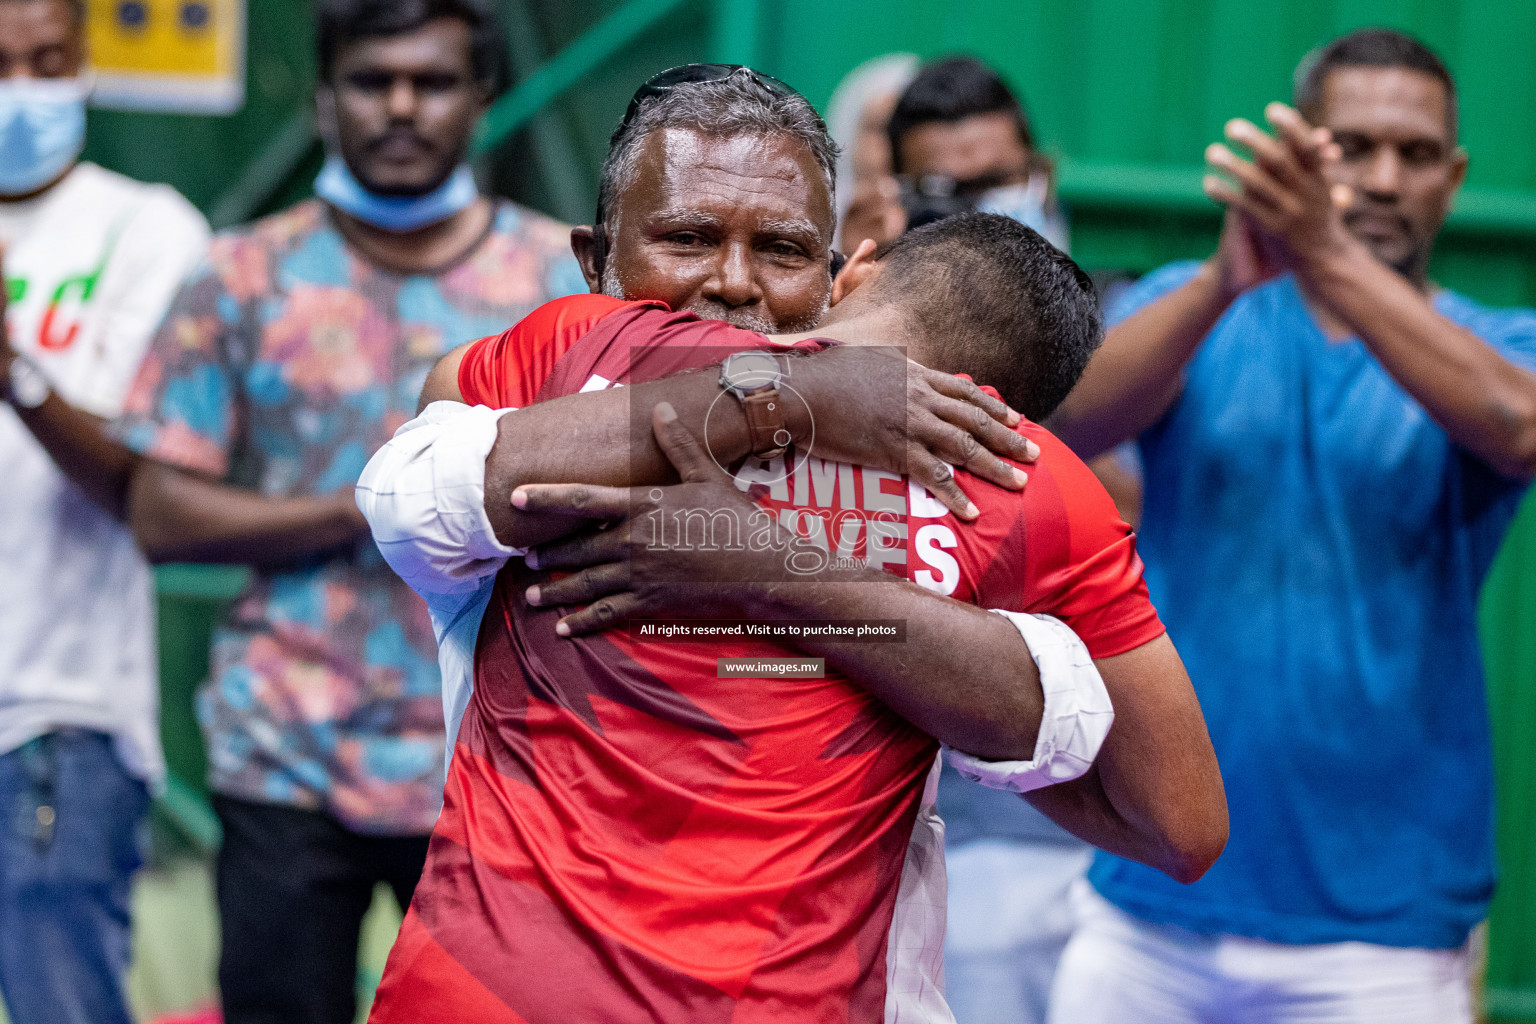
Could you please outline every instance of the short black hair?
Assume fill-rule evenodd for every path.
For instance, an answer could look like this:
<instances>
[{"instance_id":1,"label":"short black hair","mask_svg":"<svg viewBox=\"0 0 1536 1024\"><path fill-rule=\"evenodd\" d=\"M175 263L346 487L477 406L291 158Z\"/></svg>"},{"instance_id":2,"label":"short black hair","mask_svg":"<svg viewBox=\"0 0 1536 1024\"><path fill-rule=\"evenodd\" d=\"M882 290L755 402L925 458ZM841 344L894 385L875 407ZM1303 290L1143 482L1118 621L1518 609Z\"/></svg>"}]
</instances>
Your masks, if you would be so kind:
<instances>
[{"instance_id":1,"label":"short black hair","mask_svg":"<svg viewBox=\"0 0 1536 1024\"><path fill-rule=\"evenodd\" d=\"M1450 140L1455 141L1458 127L1457 94L1453 77L1444 62L1422 41L1398 30L1377 27L1360 29L1338 38L1310 52L1299 64L1295 74L1293 95L1295 108L1315 124L1321 117L1326 79L1333 71L1349 67L1402 68L1423 73L1439 81L1445 89L1447 127Z\"/></svg>"},{"instance_id":2,"label":"short black hair","mask_svg":"<svg viewBox=\"0 0 1536 1024\"><path fill-rule=\"evenodd\" d=\"M365 38L398 35L418 30L429 22L441 18L454 18L466 23L471 33L471 62L475 79L495 95L506 87L508 76L505 41L495 10L487 0L322 0L318 17L317 53L320 82L330 82L336 55L341 47Z\"/></svg>"},{"instance_id":3,"label":"short black hair","mask_svg":"<svg viewBox=\"0 0 1536 1024\"><path fill-rule=\"evenodd\" d=\"M1074 387L1103 338L1103 319L1091 279L1075 262L1032 229L1006 216L965 212L911 230L877 250L875 258L884 265L876 286L880 300L896 305L923 334L929 367L949 373L967 373L978 383L995 387L1010 406L1036 423L1049 416Z\"/></svg>"},{"instance_id":4,"label":"short black hair","mask_svg":"<svg viewBox=\"0 0 1536 1024\"><path fill-rule=\"evenodd\" d=\"M1032 151L1036 144L1022 104L998 74L986 64L974 57L955 56L938 60L924 66L902 94L887 124L894 172L901 173L901 141L909 131L924 124L939 122L951 123L976 115L1003 112L1013 115L1021 143Z\"/></svg>"}]
</instances>

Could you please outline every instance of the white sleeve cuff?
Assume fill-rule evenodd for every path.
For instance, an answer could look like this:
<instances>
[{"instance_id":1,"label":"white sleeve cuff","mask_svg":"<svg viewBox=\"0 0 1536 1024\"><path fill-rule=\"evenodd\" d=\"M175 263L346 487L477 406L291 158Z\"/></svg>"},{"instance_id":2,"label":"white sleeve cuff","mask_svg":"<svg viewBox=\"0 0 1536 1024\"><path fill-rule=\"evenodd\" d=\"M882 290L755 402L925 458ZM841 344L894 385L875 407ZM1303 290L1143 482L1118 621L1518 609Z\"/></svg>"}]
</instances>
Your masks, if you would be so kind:
<instances>
[{"instance_id":1,"label":"white sleeve cuff","mask_svg":"<svg viewBox=\"0 0 1536 1024\"><path fill-rule=\"evenodd\" d=\"M1088 772L1113 723L1113 709L1106 687L1084 644L1068 626L1051 616L991 610L1006 617L1017 627L1038 667L1044 698L1044 710L1032 761L986 761L951 748L946 751L950 763L961 776L990 788L1023 793L1075 779Z\"/></svg>"},{"instance_id":2,"label":"white sleeve cuff","mask_svg":"<svg viewBox=\"0 0 1536 1024\"><path fill-rule=\"evenodd\" d=\"M400 427L367 464L356 487L356 502L370 525L375 541L388 564L421 595L474 592L482 579L498 571L508 558L525 553L500 543L485 513L485 461L497 437L499 418L508 411L444 401L432 403L421 415Z\"/></svg>"}]
</instances>

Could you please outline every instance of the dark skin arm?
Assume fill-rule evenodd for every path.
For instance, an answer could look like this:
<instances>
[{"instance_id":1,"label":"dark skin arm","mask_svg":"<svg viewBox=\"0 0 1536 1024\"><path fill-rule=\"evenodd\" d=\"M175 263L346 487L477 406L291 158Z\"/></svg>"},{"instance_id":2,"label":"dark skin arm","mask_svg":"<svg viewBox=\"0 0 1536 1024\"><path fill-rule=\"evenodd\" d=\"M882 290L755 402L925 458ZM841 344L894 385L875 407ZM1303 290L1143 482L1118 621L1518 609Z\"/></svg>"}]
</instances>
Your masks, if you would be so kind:
<instances>
[{"instance_id":1,"label":"dark skin arm","mask_svg":"<svg viewBox=\"0 0 1536 1024\"><path fill-rule=\"evenodd\" d=\"M117 519L126 519L128 484L140 459L131 449L112 440L106 433L104 420L70 406L56 394L50 394L46 401L36 409L15 409L18 416L63 473L93 500Z\"/></svg>"},{"instance_id":2,"label":"dark skin arm","mask_svg":"<svg viewBox=\"0 0 1536 1024\"><path fill-rule=\"evenodd\" d=\"M1428 290L1382 263L1349 231L1325 173L1324 153L1331 144L1326 130L1315 129L1291 108L1274 102L1266 111L1273 137L1242 118L1228 123L1227 138L1251 152L1246 160L1225 145L1211 146L1206 156L1216 174L1207 177L1206 188L1211 197L1240 212L1275 241L1283 266L1294 267L1308 295L1348 330L1360 338L1389 374L1424 407L1453 441L1505 476L1526 481L1536 475L1536 375L1504 358L1496 349L1435 311Z\"/></svg>"},{"instance_id":3,"label":"dark skin arm","mask_svg":"<svg viewBox=\"0 0 1536 1024\"><path fill-rule=\"evenodd\" d=\"M1039 451L1010 428L1019 417L968 381L919 366L890 349L841 347L813 355L788 356L795 396L786 400L787 426L798 445L814 439L816 455L910 474L959 516L974 516L974 507L955 482L950 465L963 466L979 476L1012 490L1024 486L1025 476L997 456L1032 462ZM508 499L518 485L534 483L577 482L616 487L673 479L668 462L648 429L635 429L630 401L649 407L667 402L695 435L703 436L707 415L709 448L723 464L749 454L750 442L745 416L735 398L721 399L718 370L712 368L627 387L564 397L505 414L486 464L485 509L499 541L523 549L569 532L569 517L540 515L513 508ZM420 403L463 400L456 379L466 346L443 358L427 380Z\"/></svg>"},{"instance_id":4,"label":"dark skin arm","mask_svg":"<svg viewBox=\"0 0 1536 1024\"><path fill-rule=\"evenodd\" d=\"M278 567L308 556L329 551L367 535L368 530L350 489L327 495L275 498L213 481L154 460L141 459L129 486L128 523L150 562L193 562Z\"/></svg>"},{"instance_id":5,"label":"dark skin arm","mask_svg":"<svg viewBox=\"0 0 1536 1024\"><path fill-rule=\"evenodd\" d=\"M540 569L599 567L531 588L528 597L535 605L595 603L562 619L556 630L565 636L598 630L629 617L663 614L722 615L747 619L903 620L907 629L904 643L846 643L806 638L795 645L857 681L916 726L950 744L993 760L1030 760L1044 704L1038 672L1018 631L1003 617L937 595L878 570L822 571L803 583L785 568L786 533L779 533L779 546L762 550L660 549L649 540L652 517L683 509L721 509L735 518L744 537L761 521L762 511L734 486L668 406L661 405L654 424L658 445L683 479L674 487L637 489L562 485L523 487L516 493L524 508L575 511L584 519L623 519L613 529L586 533L539 550L529 563ZM630 591L611 596L614 583Z\"/></svg>"},{"instance_id":6,"label":"dark skin arm","mask_svg":"<svg viewBox=\"0 0 1536 1024\"><path fill-rule=\"evenodd\" d=\"M1043 703L1037 669L1018 631L1005 618L933 593L877 570L820 573L809 583L784 572L785 532L778 551L702 551L655 545L651 527L656 512L672 509L731 509L749 517L755 508L702 453L687 430L658 410L656 435L684 481L678 486L632 490L566 485L523 486L513 497L516 504L617 522L612 526L540 549L533 558L540 568L569 570L573 574L529 589L531 603L585 605L562 618L556 631L571 636L602 629L630 617L735 615L745 619L900 619L907 625L905 643L849 643L826 639L799 639L795 646L837 668L915 725L949 745L990 760L1032 759ZM1073 834L1107 850L1156 867L1183 882L1195 881L1213 864L1227 841L1227 813L1220 773L1193 688L1172 644L1165 635L1127 653L1095 661L1116 709L1116 721L1093 769L1081 779L1037 791L1026 798Z\"/></svg>"},{"instance_id":7,"label":"dark skin arm","mask_svg":"<svg viewBox=\"0 0 1536 1024\"><path fill-rule=\"evenodd\" d=\"M1182 392L1184 368L1209 330L1242 291L1286 270L1294 270L1306 295L1327 322L1359 337L1386 370L1458 444L1507 477L1526 481L1536 475L1536 375L1514 364L1480 338L1436 312L1427 290L1376 259L1345 225L1340 196L1325 172L1338 153L1326 130L1313 128L1289 107L1273 103L1266 111L1273 137L1242 118L1228 123L1227 138L1253 154L1248 160L1221 143L1209 147L1206 192L1229 209L1218 251L1191 281L1112 329L1081 381L1052 420L1052 428L1081 454L1093 455L1153 425Z\"/></svg>"},{"instance_id":8,"label":"dark skin arm","mask_svg":"<svg viewBox=\"0 0 1536 1024\"><path fill-rule=\"evenodd\" d=\"M109 436L103 421L52 395L35 410L17 410L21 419L67 477L110 513L127 522L148 559L154 563L178 561L276 566L356 540L368 531L350 491L316 497L270 498L141 456ZM0 333L0 365L8 376L12 352Z\"/></svg>"},{"instance_id":9,"label":"dark skin arm","mask_svg":"<svg viewBox=\"0 0 1536 1024\"><path fill-rule=\"evenodd\" d=\"M1165 635L1124 654L1095 661L1115 708L1115 721L1093 767L1081 778L1028 793L1026 799L1072 834L1100 848L1156 868L1185 884L1195 881L1207 871L1223 850L1228 836L1227 808L1220 771L1195 693L1171 640Z\"/></svg>"}]
</instances>

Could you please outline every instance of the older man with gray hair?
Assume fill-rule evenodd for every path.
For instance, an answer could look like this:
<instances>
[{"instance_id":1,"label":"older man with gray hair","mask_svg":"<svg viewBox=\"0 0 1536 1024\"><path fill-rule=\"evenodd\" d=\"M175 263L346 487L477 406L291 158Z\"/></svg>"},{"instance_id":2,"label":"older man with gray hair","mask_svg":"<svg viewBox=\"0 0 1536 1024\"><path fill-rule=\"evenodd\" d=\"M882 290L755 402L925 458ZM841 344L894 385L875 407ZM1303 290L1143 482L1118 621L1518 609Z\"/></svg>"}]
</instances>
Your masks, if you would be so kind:
<instances>
[{"instance_id":1,"label":"older man with gray hair","mask_svg":"<svg viewBox=\"0 0 1536 1024\"><path fill-rule=\"evenodd\" d=\"M427 410L372 460L358 498L389 561L428 598L439 627L451 734L459 737L425 891L408 916L375 1007L377 1020L418 1019L427 1006L453 1018L558 1020L600 1007L612 1017L713 1018L726 1003L871 1021L892 1012L919 1022L951 1022L940 979L943 891L941 831L922 783L933 767L932 747L913 761L911 817L852 820L891 795L874 782L899 759L911 727L951 744L966 772L1031 796L1094 840L1189 879L1205 870L1225 838L1219 779L1173 648L1157 633L1097 647L1098 666L1063 624L1016 611L990 615L957 600L932 572L923 590L873 567L853 586L756 587L728 552L710 570L750 620L764 607L816 619L867 619L872 595L907 626L906 644L799 645L826 660L826 682L742 687L700 672L696 654L624 642L621 634L563 640L592 627L555 619L516 554L572 529L573 514L513 503L523 484L577 480L576 493L667 481L679 454L649 428L636 431L628 409L669 408L675 434L704 435L719 465L776 457L766 436L807 448L813 419L817 458L862 465L865 488L836 484L851 515L888 503L868 483L906 471L914 484L899 508L967 522L981 514L936 453L962 448L958 466L1015 491L1024 477L985 448L1022 458L1018 416L959 381L879 347L834 346L794 358L793 389L807 407L765 434L733 365L667 375L585 362L602 345L636 344L636 356L709 334L731 349L774 341L669 309L701 311L742 324L811 325L875 271L868 245L832 280L831 148L810 106L785 86L747 69L698 65L665 73L643 86L614 139L597 226L572 233L586 277L595 294L550 304L505 334L468 345L438 366L423 395ZM1054 250L1031 263L1075 296L1075 329L1097 335L1098 316L1081 274ZM1122 748L1103 769L1090 767L1107 730L1105 686L1131 689ZM1132 555L1124 570L1078 608L1133 598L1140 570ZM970 370L983 379L1001 376L1009 346L977 346ZM671 324L653 337L615 337L617 311ZM918 317L863 304L899 341ZM527 955L549 963L556 976L505 984ZM1151 707L1174 738L1162 746L1140 717ZM869 779L829 782L868 754ZM594 599L587 619L623 607L624 595ZM894 549L905 575L909 527L903 521ZM1109 530L1120 556L1133 548L1124 525ZM807 709L835 693L847 697L824 715ZM845 714L857 705L872 716L842 730ZM1064 581L1042 610L1075 590ZM674 586L668 600L702 592Z\"/></svg>"}]
</instances>

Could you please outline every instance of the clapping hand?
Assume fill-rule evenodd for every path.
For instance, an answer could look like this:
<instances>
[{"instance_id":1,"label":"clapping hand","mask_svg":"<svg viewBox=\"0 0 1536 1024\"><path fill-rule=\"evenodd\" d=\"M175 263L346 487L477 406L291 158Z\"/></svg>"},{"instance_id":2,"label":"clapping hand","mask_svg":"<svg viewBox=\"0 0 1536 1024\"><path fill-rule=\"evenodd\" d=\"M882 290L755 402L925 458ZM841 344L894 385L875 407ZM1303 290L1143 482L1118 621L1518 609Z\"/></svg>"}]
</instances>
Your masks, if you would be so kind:
<instances>
[{"instance_id":1,"label":"clapping hand","mask_svg":"<svg viewBox=\"0 0 1536 1024\"><path fill-rule=\"evenodd\" d=\"M1249 154L1247 158L1225 143L1214 143L1205 150L1209 170L1202 184L1207 195L1227 208L1228 214L1218 255L1225 290L1232 295L1286 270L1306 271L1311 266L1356 244L1345 226L1342 213L1352 199L1348 187L1331 183L1328 170L1341 155L1328 130L1310 125L1295 109L1280 103L1270 103L1264 113L1274 135L1241 118L1230 120L1224 129L1227 140Z\"/></svg>"}]
</instances>

